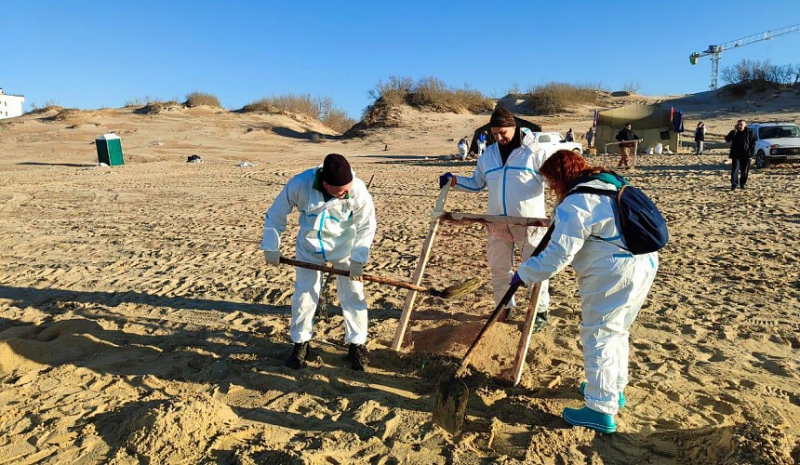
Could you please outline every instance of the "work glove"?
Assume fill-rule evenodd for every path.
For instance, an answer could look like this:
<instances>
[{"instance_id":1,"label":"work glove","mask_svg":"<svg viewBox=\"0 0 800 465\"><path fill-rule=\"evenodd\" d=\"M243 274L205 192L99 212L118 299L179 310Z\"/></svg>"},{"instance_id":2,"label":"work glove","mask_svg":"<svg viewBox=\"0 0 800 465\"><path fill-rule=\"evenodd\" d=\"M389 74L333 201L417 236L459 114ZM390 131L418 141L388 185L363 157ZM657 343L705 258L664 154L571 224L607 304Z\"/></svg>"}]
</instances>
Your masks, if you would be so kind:
<instances>
[{"instance_id":1,"label":"work glove","mask_svg":"<svg viewBox=\"0 0 800 465\"><path fill-rule=\"evenodd\" d=\"M280 258L281 256L279 251L266 251L265 249L264 253L266 265L279 265L280 263Z\"/></svg>"},{"instance_id":2,"label":"work glove","mask_svg":"<svg viewBox=\"0 0 800 465\"><path fill-rule=\"evenodd\" d=\"M519 274L515 272L510 283L511 286L516 285L524 286L526 285L519 275Z\"/></svg>"},{"instance_id":3,"label":"work glove","mask_svg":"<svg viewBox=\"0 0 800 465\"><path fill-rule=\"evenodd\" d=\"M362 281L364 264L362 263L352 261L350 264L350 272L349 276L350 280L357 281Z\"/></svg>"},{"instance_id":4,"label":"work glove","mask_svg":"<svg viewBox=\"0 0 800 465\"><path fill-rule=\"evenodd\" d=\"M451 172L450 174L449 172L444 174L439 177L439 185L440 189L444 187L447 184L451 184L451 188L455 181L455 177Z\"/></svg>"}]
</instances>

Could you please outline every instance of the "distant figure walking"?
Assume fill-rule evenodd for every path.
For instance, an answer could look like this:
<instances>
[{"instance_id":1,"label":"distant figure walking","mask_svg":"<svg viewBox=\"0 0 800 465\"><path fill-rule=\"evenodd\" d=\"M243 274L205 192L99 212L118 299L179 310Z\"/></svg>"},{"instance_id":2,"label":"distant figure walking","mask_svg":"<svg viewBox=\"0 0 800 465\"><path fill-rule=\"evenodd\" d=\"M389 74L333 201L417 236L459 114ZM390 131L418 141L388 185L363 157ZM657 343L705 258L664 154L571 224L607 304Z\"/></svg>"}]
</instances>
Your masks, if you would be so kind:
<instances>
[{"instance_id":1,"label":"distant figure walking","mask_svg":"<svg viewBox=\"0 0 800 465\"><path fill-rule=\"evenodd\" d=\"M458 147L459 158L462 160L466 160L469 150L469 141L467 136L464 136L459 142L457 147Z\"/></svg>"},{"instance_id":2,"label":"distant figure walking","mask_svg":"<svg viewBox=\"0 0 800 465\"><path fill-rule=\"evenodd\" d=\"M618 132L615 139L620 142L619 146L620 154L620 159L617 165L618 168L622 167L629 168L629 157L631 148L635 148L635 143L630 141L635 141L641 138L633 132L631 123L626 123L623 129Z\"/></svg>"},{"instance_id":3,"label":"distant figure walking","mask_svg":"<svg viewBox=\"0 0 800 465\"><path fill-rule=\"evenodd\" d=\"M729 132L725 137L726 142L731 142L729 158L732 160L731 167L731 190L735 190L738 184L741 190L745 188L749 172L750 160L754 154L756 141L753 131L747 128L746 121L741 119L737 121L734 129Z\"/></svg>"},{"instance_id":4,"label":"distant figure walking","mask_svg":"<svg viewBox=\"0 0 800 465\"><path fill-rule=\"evenodd\" d=\"M568 142L574 142L575 138L575 136L572 128L570 128L567 132L565 137L565 141Z\"/></svg>"},{"instance_id":5,"label":"distant figure walking","mask_svg":"<svg viewBox=\"0 0 800 465\"><path fill-rule=\"evenodd\" d=\"M595 133L594 128L590 127L586 134L587 144L587 148L592 147L594 139Z\"/></svg>"},{"instance_id":6,"label":"distant figure walking","mask_svg":"<svg viewBox=\"0 0 800 465\"><path fill-rule=\"evenodd\" d=\"M701 155L704 149L705 127L704 122L699 122L695 130L694 139L696 143L696 148L695 155Z\"/></svg>"}]
</instances>

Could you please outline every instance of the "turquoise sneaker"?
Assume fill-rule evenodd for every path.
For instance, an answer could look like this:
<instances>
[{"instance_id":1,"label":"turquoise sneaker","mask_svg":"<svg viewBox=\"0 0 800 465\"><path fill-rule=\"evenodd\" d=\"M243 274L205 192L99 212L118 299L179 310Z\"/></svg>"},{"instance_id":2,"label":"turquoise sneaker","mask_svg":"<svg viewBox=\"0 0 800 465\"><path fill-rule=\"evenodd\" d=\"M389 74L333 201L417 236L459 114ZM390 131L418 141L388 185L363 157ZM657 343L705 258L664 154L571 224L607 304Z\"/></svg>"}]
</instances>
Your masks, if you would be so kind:
<instances>
[{"instance_id":1,"label":"turquoise sneaker","mask_svg":"<svg viewBox=\"0 0 800 465\"><path fill-rule=\"evenodd\" d=\"M617 426L613 416L594 411L585 406L580 409L565 408L562 413L563 419L571 425L586 427L605 434L611 434L615 432Z\"/></svg>"},{"instance_id":2,"label":"turquoise sneaker","mask_svg":"<svg viewBox=\"0 0 800 465\"><path fill-rule=\"evenodd\" d=\"M626 400L624 395L621 391L619 394L618 405L620 409L625 407L626 403ZM585 388L587 383L586 382L582 382L579 387L580 394L584 394Z\"/></svg>"}]
</instances>

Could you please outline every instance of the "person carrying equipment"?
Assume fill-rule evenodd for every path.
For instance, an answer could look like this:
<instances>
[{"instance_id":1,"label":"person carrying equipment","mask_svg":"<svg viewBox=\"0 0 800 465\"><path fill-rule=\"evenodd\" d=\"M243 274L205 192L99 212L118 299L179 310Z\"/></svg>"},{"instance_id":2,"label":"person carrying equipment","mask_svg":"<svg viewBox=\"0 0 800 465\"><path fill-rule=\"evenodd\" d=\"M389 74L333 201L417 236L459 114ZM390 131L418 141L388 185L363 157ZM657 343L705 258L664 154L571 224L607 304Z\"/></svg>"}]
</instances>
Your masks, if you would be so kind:
<instances>
[{"instance_id":1,"label":"person carrying equipment","mask_svg":"<svg viewBox=\"0 0 800 465\"><path fill-rule=\"evenodd\" d=\"M336 269L349 270L349 277L337 276L337 289L345 324L345 342L349 344L348 358L354 370L364 371L369 363L366 347L368 317L366 300L361 280L376 230L375 212L372 199L363 181L355 177L347 160L340 154L330 154L325 157L323 164L294 176L284 187L266 214L263 237L260 247L264 251L266 264L280 265L280 236L286 228L288 215L296 208L300 213L298 234L296 240L296 255L298 260L322 265L329 261ZM309 357L314 315L318 304L322 275L320 271L296 267L296 278L293 297L290 336L294 344L294 350L285 363L289 368L300 369Z\"/></svg>"}]
</instances>

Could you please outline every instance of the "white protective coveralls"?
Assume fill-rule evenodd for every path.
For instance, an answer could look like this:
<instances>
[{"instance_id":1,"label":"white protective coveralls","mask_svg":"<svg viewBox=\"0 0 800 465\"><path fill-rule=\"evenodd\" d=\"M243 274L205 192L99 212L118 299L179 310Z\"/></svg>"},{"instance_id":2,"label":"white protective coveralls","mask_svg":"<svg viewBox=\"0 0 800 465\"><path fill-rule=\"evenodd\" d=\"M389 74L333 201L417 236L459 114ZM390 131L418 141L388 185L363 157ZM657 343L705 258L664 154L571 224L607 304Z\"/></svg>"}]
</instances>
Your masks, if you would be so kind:
<instances>
[{"instance_id":1,"label":"white protective coveralls","mask_svg":"<svg viewBox=\"0 0 800 465\"><path fill-rule=\"evenodd\" d=\"M540 218L546 218L544 191L546 183L538 170L546 158L545 151L539 147L534 136L528 128L520 128L521 146L513 150L504 166L497 142L488 146L483 154L478 160L472 177L457 176L454 189L463 191L478 192L488 187L488 214L493 215ZM545 228L498 224L488 224L487 231L488 236L487 257L492 276L494 302L497 306L508 290L513 273L513 254L515 245L522 250L522 260L528 259L545 233ZM545 312L549 304L548 281L543 281L536 312ZM514 307L513 298L507 307Z\"/></svg>"},{"instance_id":2,"label":"white protective coveralls","mask_svg":"<svg viewBox=\"0 0 800 465\"><path fill-rule=\"evenodd\" d=\"M348 196L344 199L330 198L326 201L322 192L314 187L320 166L305 171L293 177L284 187L266 214L263 237L260 248L266 251L279 251L280 235L287 227L287 217L295 207L299 210L299 230L296 240L296 260L319 264L330 262L336 269L349 270L351 261L366 264L376 229L376 222L373 201L363 181L354 176ZM296 267L296 278L292 303L290 334L293 343L307 342L312 338L313 318L318 304L322 272ZM366 343L368 322L366 301L362 282L350 280L347 276L337 276L337 291L345 322L345 342L360 345ZM318 186L322 189L321 180L317 180Z\"/></svg>"},{"instance_id":3,"label":"white protective coveralls","mask_svg":"<svg viewBox=\"0 0 800 465\"><path fill-rule=\"evenodd\" d=\"M485 152L486 148L486 142L484 141L478 141L478 156L480 156Z\"/></svg>"},{"instance_id":4,"label":"white protective coveralls","mask_svg":"<svg viewBox=\"0 0 800 465\"><path fill-rule=\"evenodd\" d=\"M459 153L459 158L462 160L466 160L469 150L469 145L466 139L461 139L458 144L457 146Z\"/></svg>"},{"instance_id":5,"label":"white protective coveralls","mask_svg":"<svg viewBox=\"0 0 800 465\"><path fill-rule=\"evenodd\" d=\"M635 255L624 249L613 206L614 198L588 193L578 193L567 196L556 208L553 217L555 227L548 246L537 256L522 264L516 272L527 285L552 277L571 263L577 275L582 313L580 335L583 348L585 373L587 382L584 392L587 408L614 416L619 409L619 396L628 382L629 329L645 300L654 280L658 266L658 252ZM601 189L616 190L613 185L596 179L579 185Z\"/></svg>"}]
</instances>

